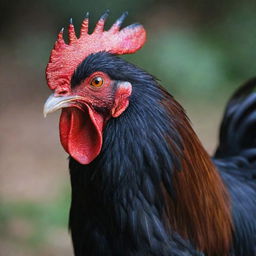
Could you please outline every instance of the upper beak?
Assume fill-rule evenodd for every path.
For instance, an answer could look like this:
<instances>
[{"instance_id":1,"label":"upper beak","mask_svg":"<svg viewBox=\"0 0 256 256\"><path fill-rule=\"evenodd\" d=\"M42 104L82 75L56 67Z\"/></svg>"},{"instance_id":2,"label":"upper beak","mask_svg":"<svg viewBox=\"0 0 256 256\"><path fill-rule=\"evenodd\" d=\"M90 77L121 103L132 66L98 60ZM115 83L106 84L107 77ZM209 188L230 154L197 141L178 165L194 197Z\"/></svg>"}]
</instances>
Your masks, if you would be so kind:
<instances>
[{"instance_id":1,"label":"upper beak","mask_svg":"<svg viewBox=\"0 0 256 256\"><path fill-rule=\"evenodd\" d=\"M46 101L44 105L43 113L45 118L47 115L47 114L51 113L62 108L69 107L77 100L81 98L82 97L76 96L54 96L52 93Z\"/></svg>"}]
</instances>

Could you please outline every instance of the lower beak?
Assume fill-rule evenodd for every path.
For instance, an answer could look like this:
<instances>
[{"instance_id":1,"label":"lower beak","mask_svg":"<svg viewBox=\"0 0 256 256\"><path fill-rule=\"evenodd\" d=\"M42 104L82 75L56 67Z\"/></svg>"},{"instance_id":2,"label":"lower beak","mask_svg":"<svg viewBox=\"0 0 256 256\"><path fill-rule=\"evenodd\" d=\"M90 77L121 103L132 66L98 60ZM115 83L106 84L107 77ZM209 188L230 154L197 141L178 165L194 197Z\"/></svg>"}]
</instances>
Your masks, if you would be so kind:
<instances>
[{"instance_id":1,"label":"lower beak","mask_svg":"<svg viewBox=\"0 0 256 256\"><path fill-rule=\"evenodd\" d=\"M51 113L63 108L69 107L77 100L82 98L78 96L55 96L52 93L46 101L44 105L43 113L45 118L47 115L47 114Z\"/></svg>"}]
</instances>

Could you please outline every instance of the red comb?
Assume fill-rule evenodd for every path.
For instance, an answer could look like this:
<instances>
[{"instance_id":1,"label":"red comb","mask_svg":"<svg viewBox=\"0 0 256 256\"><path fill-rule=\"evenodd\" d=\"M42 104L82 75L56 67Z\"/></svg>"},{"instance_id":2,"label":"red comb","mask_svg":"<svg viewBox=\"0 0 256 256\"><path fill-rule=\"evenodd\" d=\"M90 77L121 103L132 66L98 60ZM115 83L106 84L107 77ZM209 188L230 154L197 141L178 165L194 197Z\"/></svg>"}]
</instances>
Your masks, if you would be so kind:
<instances>
[{"instance_id":1,"label":"red comb","mask_svg":"<svg viewBox=\"0 0 256 256\"><path fill-rule=\"evenodd\" d=\"M64 87L67 86L69 87L72 74L79 64L90 54L105 51L110 53L119 55L133 53L142 47L146 39L146 32L142 25L138 24L133 24L120 30L122 24L128 13L126 12L116 21L108 31L104 31L104 25L109 13L108 9L101 17L97 23L93 33L88 35L89 17L88 12L82 23L79 38L76 37L75 30L71 20L68 31L69 39L69 44L66 44L63 38L63 28L59 33L58 38L51 53L49 62L46 69L46 76L49 88L53 90L58 86Z\"/></svg>"}]
</instances>

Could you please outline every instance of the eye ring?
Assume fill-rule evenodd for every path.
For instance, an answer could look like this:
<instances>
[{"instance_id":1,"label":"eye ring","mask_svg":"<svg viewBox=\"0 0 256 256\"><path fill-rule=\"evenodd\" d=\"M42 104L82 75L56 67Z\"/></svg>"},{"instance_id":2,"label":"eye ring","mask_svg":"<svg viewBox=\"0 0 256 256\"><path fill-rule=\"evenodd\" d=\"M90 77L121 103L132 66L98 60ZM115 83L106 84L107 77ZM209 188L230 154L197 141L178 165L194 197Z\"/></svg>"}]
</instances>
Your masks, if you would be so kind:
<instances>
[{"instance_id":1,"label":"eye ring","mask_svg":"<svg viewBox=\"0 0 256 256\"><path fill-rule=\"evenodd\" d=\"M94 87L98 87L98 88L102 86L104 83L104 81L102 77L100 76L97 76L93 77L90 83L90 85Z\"/></svg>"}]
</instances>

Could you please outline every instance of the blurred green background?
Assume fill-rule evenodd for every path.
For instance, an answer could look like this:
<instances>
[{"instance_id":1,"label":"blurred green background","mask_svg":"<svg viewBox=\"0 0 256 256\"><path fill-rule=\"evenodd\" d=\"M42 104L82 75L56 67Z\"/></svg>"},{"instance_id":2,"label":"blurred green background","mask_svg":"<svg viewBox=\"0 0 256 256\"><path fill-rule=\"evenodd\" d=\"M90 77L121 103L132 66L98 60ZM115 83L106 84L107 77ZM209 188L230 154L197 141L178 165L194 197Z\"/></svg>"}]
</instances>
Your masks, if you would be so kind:
<instances>
[{"instance_id":1,"label":"blurred green background","mask_svg":"<svg viewBox=\"0 0 256 256\"><path fill-rule=\"evenodd\" d=\"M0 26L0 83L1 87L0 128L1 143L0 168L0 255L10 256L29 255L43 256L58 255L72 255L72 249L67 227L70 193L67 156L60 145L58 135L58 112L44 119L42 113L43 104L50 92L46 85L44 71L52 47L58 32L63 26L67 27L69 18L72 17L78 30L86 10L91 12L91 30L102 12L108 7L111 11L108 26L126 9L130 13L125 25L135 22L143 23L148 33L148 39L144 48L134 55L123 57L140 66L160 79L162 84L179 100L186 109L194 127L209 153L213 153L217 140L217 131L225 103L232 92L243 82L256 74L256 17L256 1L241 1L229 0L221 1L199 0L111 0L74 0L14 1L0 0L1 19Z\"/></svg>"}]
</instances>

